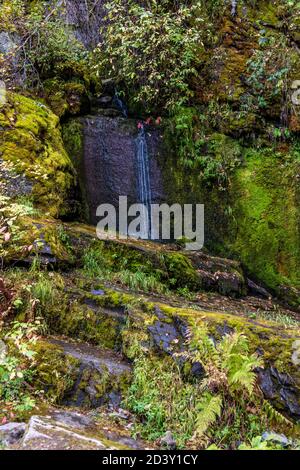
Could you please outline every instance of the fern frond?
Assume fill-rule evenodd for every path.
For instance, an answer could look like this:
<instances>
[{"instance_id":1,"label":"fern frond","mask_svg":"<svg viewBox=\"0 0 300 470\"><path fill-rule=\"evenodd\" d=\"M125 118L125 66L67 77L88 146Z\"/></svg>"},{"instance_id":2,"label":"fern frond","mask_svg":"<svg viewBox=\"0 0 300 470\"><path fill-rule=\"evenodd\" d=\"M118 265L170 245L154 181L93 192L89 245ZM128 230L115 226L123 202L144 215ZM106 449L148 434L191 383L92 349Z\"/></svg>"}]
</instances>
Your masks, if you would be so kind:
<instances>
[{"instance_id":1,"label":"fern frond","mask_svg":"<svg viewBox=\"0 0 300 470\"><path fill-rule=\"evenodd\" d=\"M214 396L207 394L203 399L200 405L201 410L197 418L196 427L194 437L199 438L203 436L208 429L216 420L216 419L220 417L222 409L222 397L218 395Z\"/></svg>"},{"instance_id":2,"label":"fern frond","mask_svg":"<svg viewBox=\"0 0 300 470\"><path fill-rule=\"evenodd\" d=\"M259 357L254 354L250 356L245 356L238 354L233 354L227 358L226 368L228 372L228 377L229 385L233 387L233 389L246 389L250 396L253 392L257 377L254 371L257 368L263 365L262 361Z\"/></svg>"},{"instance_id":3,"label":"fern frond","mask_svg":"<svg viewBox=\"0 0 300 470\"><path fill-rule=\"evenodd\" d=\"M243 334L238 332L234 332L234 333L224 336L221 342L218 344L217 349L221 354L224 360L233 354L248 354L249 350L248 338Z\"/></svg>"},{"instance_id":4,"label":"fern frond","mask_svg":"<svg viewBox=\"0 0 300 470\"><path fill-rule=\"evenodd\" d=\"M272 406L267 400L264 400L263 404L263 408L266 414L269 419L274 421L279 424L284 424L290 427L294 426L292 422L289 420Z\"/></svg>"}]
</instances>

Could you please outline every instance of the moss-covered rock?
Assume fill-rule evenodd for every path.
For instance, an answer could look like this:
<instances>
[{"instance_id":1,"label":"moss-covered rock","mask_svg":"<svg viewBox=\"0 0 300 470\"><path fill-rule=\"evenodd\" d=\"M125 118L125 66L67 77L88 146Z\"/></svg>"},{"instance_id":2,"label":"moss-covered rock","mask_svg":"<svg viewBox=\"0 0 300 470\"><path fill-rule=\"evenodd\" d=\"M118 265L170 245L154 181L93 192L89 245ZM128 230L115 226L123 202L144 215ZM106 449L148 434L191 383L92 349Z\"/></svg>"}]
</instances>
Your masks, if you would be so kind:
<instances>
[{"instance_id":1,"label":"moss-covered rock","mask_svg":"<svg viewBox=\"0 0 300 470\"><path fill-rule=\"evenodd\" d=\"M37 205L49 215L56 216L67 216L71 209L67 202L74 188L75 182L75 175L72 164L64 148L59 127L59 119L42 103L20 95L8 93L7 103L1 108L0 117L0 157L5 161L13 164L13 168L16 173L24 174L33 184L32 194Z\"/></svg>"},{"instance_id":2,"label":"moss-covered rock","mask_svg":"<svg viewBox=\"0 0 300 470\"><path fill-rule=\"evenodd\" d=\"M300 263L300 211L299 206L300 198L298 177L299 167L294 152L286 155L271 150L261 151L250 150L245 153L245 164L236 173L232 185L233 218L230 247L239 257L245 265L250 273L258 278L276 291L288 287L299 289L300 285L299 269ZM296 296L290 299L295 305L299 304L300 296L298 290L298 303Z\"/></svg>"},{"instance_id":3,"label":"moss-covered rock","mask_svg":"<svg viewBox=\"0 0 300 470\"><path fill-rule=\"evenodd\" d=\"M58 339L51 339L37 342L34 348L36 353L35 359L36 365L34 376L34 387L43 390L47 400L53 403L60 403L78 407L93 408L112 401L115 405L119 404L131 381L131 370L129 364L110 351L96 348L86 344Z\"/></svg>"},{"instance_id":4,"label":"moss-covered rock","mask_svg":"<svg viewBox=\"0 0 300 470\"><path fill-rule=\"evenodd\" d=\"M237 163L232 166L232 150L227 146L228 153L224 151L224 159L229 166L228 177L224 187L218 187L219 172L214 172L215 184L210 183L203 177L203 173L193 172L186 169L170 156L162 163L163 173L165 177L165 189L170 202L205 204L205 247L213 253L236 258L241 261L249 275L262 282L295 306L299 305L299 254L300 225L299 198L299 151L297 145L292 145L252 148L241 145ZM219 159L219 146L211 147L210 160L216 163Z\"/></svg>"},{"instance_id":5,"label":"moss-covered rock","mask_svg":"<svg viewBox=\"0 0 300 470\"><path fill-rule=\"evenodd\" d=\"M76 379L76 370L79 366L80 362L76 359L65 355L63 349L46 341L38 341L34 348L36 354L35 361L36 363L34 379L34 386L38 389L43 391L47 400L53 403L57 403L61 402L66 394L72 387Z\"/></svg>"},{"instance_id":6,"label":"moss-covered rock","mask_svg":"<svg viewBox=\"0 0 300 470\"><path fill-rule=\"evenodd\" d=\"M122 332L122 349L124 354L132 360L145 353L150 355L154 352L173 357L175 361L179 361L176 353L182 351L187 333L187 327L192 328L194 324L198 329L206 325L211 336L218 342L225 335L236 331L244 334L248 338L251 352L259 353L264 361L264 369L266 374L271 373L269 384L269 388L265 387L268 380L264 374L260 375L261 385L267 399L270 399L274 406L296 419L300 420L300 381L299 368L295 359L295 349L298 343L294 343L299 337L299 328L289 328L273 321L263 320L252 320L244 316L233 315L228 312L210 312L188 308L176 307L158 302L151 302L139 299L139 309L133 296L125 298L120 294L106 289L106 294L98 300L106 307L132 305L126 325Z\"/></svg>"}]
</instances>

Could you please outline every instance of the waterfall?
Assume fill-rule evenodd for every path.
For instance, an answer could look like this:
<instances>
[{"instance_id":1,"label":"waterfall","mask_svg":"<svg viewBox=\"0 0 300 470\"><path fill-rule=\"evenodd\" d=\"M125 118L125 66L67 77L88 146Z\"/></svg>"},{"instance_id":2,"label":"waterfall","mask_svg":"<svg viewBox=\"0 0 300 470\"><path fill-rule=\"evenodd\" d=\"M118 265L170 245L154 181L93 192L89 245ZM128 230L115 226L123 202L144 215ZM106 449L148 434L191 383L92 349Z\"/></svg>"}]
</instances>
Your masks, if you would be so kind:
<instances>
[{"instance_id":1,"label":"waterfall","mask_svg":"<svg viewBox=\"0 0 300 470\"><path fill-rule=\"evenodd\" d=\"M123 117L128 118L128 112L127 108L125 104L121 99L119 96L118 92L116 91L113 99L113 103L116 107L122 113Z\"/></svg>"},{"instance_id":2,"label":"waterfall","mask_svg":"<svg viewBox=\"0 0 300 470\"><path fill-rule=\"evenodd\" d=\"M143 125L140 125L138 137L136 138L137 156L138 189L138 193L139 203L143 204L148 210L141 214L142 222L141 233L144 234L144 238L150 237L151 231L151 210L152 196L150 180L150 166L148 150L145 130Z\"/></svg>"},{"instance_id":3,"label":"waterfall","mask_svg":"<svg viewBox=\"0 0 300 470\"><path fill-rule=\"evenodd\" d=\"M236 16L237 10L237 8L238 0L232 0L231 3L232 8L231 13L232 16Z\"/></svg>"}]
</instances>

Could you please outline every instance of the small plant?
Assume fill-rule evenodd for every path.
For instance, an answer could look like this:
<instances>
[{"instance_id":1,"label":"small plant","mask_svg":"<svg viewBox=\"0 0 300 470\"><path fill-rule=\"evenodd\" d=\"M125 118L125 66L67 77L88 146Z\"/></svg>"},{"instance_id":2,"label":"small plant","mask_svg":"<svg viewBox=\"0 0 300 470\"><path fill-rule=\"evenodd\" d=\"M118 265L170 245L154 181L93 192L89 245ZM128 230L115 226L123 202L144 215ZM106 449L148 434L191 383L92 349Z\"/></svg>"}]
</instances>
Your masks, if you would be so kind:
<instances>
[{"instance_id":1,"label":"small plant","mask_svg":"<svg viewBox=\"0 0 300 470\"><path fill-rule=\"evenodd\" d=\"M171 430L178 443L179 447L183 447L185 442L192 437L194 430L200 404L200 398L196 387L192 384L183 381L179 368L172 360L166 358L162 361L158 359L152 358L141 357L135 361L134 375L134 379L125 404L134 412L142 418L142 425L137 424L136 431L140 433L143 437L154 441L164 435L167 430Z\"/></svg>"},{"instance_id":2,"label":"small plant","mask_svg":"<svg viewBox=\"0 0 300 470\"><path fill-rule=\"evenodd\" d=\"M177 291L178 295L185 298L186 300L191 301L195 301L197 296L196 295L195 293L190 291L187 287L182 287L184 288L178 288Z\"/></svg>"},{"instance_id":3,"label":"small plant","mask_svg":"<svg viewBox=\"0 0 300 470\"><path fill-rule=\"evenodd\" d=\"M38 302L39 310L43 310L48 307L49 309L53 305L55 298L56 292L52 282L46 277L40 274L39 279L37 283L33 285L31 292L34 300Z\"/></svg>"},{"instance_id":4,"label":"small plant","mask_svg":"<svg viewBox=\"0 0 300 470\"><path fill-rule=\"evenodd\" d=\"M162 283L158 281L156 277L139 271L135 272L131 272L127 270L123 270L113 276L113 280L121 283L136 291L143 291L147 293L156 292L154 293L165 294L169 291Z\"/></svg>"},{"instance_id":5,"label":"small plant","mask_svg":"<svg viewBox=\"0 0 300 470\"><path fill-rule=\"evenodd\" d=\"M0 399L1 407L0 416L3 422L16 416L22 416L22 413L29 411L35 406L35 398L30 391L29 385L34 373L34 361L35 353L32 347L36 342L41 326L41 323L39 319L31 323L13 322L8 328L4 338L5 342L8 346L8 352L0 357Z\"/></svg>"}]
</instances>

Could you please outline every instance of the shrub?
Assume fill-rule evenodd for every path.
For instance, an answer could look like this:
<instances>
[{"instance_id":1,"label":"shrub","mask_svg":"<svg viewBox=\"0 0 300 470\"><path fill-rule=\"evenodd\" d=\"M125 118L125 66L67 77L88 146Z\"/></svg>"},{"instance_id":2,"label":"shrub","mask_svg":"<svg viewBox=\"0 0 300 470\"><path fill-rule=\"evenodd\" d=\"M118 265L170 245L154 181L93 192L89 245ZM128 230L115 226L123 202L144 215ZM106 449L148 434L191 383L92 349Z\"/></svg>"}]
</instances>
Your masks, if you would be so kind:
<instances>
[{"instance_id":1,"label":"shrub","mask_svg":"<svg viewBox=\"0 0 300 470\"><path fill-rule=\"evenodd\" d=\"M149 0L146 5L141 5L137 0L119 0L106 3L107 15L107 23L103 29L103 40L95 51L96 69L101 76L106 72L113 77L124 83L128 94L134 95L134 102L142 105L145 111L150 111L159 107L169 110L173 105L186 103L192 95L189 85L189 79L196 73L196 69L203 46L203 37L208 35L209 24L202 28L205 19L199 12L202 7L202 2L174 2Z\"/></svg>"}]
</instances>

